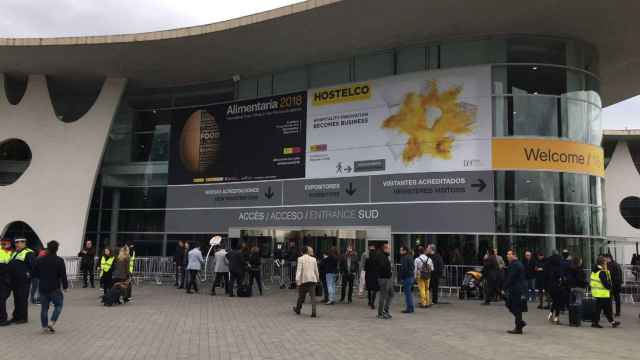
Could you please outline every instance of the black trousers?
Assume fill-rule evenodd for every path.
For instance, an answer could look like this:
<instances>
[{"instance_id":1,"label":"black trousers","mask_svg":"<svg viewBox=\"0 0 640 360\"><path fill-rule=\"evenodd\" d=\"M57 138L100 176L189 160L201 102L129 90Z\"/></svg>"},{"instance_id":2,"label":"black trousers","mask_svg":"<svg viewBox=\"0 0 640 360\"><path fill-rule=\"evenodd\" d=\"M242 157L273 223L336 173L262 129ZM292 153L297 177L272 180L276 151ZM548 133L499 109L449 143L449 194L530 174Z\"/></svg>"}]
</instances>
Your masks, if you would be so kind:
<instances>
[{"instance_id":1,"label":"black trousers","mask_svg":"<svg viewBox=\"0 0 640 360\"><path fill-rule=\"evenodd\" d=\"M199 291L197 282L197 278L196 278L199 271L197 270L188 270L189 276L189 282L186 289L187 292L190 292L192 288L197 292Z\"/></svg>"},{"instance_id":2,"label":"black trousers","mask_svg":"<svg viewBox=\"0 0 640 360\"><path fill-rule=\"evenodd\" d=\"M374 305L375 307L375 303L377 292L377 290L372 290L368 289L367 292L368 301L368 305Z\"/></svg>"},{"instance_id":3,"label":"black trousers","mask_svg":"<svg viewBox=\"0 0 640 360\"><path fill-rule=\"evenodd\" d=\"M309 294L311 302L312 310L312 316L316 316L316 310L315 287L315 283L309 282L310 283L305 283L300 286L298 290L299 292L296 307L297 310L300 311L305 300L307 294Z\"/></svg>"},{"instance_id":4,"label":"black trousers","mask_svg":"<svg viewBox=\"0 0 640 360\"><path fill-rule=\"evenodd\" d=\"M615 313L618 317L621 313L621 288L619 287L613 287L611 290L611 295L616 305L615 309Z\"/></svg>"},{"instance_id":5,"label":"black trousers","mask_svg":"<svg viewBox=\"0 0 640 360\"><path fill-rule=\"evenodd\" d=\"M514 317L515 328L521 330L524 326L523 315L523 309L522 294L518 293L509 294L509 298L507 299L508 303L508 308Z\"/></svg>"},{"instance_id":6,"label":"black trousers","mask_svg":"<svg viewBox=\"0 0 640 360\"><path fill-rule=\"evenodd\" d=\"M185 284L185 276L184 267L180 265L176 265L176 273L175 275L176 279L175 286L180 288L184 288Z\"/></svg>"},{"instance_id":7,"label":"black trousers","mask_svg":"<svg viewBox=\"0 0 640 360\"><path fill-rule=\"evenodd\" d=\"M216 272L212 287L211 293L215 295L215 288L219 286L223 287L225 289L225 293L229 294L229 273L225 272Z\"/></svg>"},{"instance_id":8,"label":"black trousers","mask_svg":"<svg viewBox=\"0 0 640 360\"><path fill-rule=\"evenodd\" d=\"M320 276L321 277L320 281L322 285L323 291L323 302L328 302L328 288L326 280L326 273L322 272L321 271Z\"/></svg>"},{"instance_id":9,"label":"black trousers","mask_svg":"<svg viewBox=\"0 0 640 360\"><path fill-rule=\"evenodd\" d=\"M604 312L605 316L610 323L614 321L612 311L612 305L611 298L596 298L595 311L594 315L593 324L599 324L601 312Z\"/></svg>"},{"instance_id":10,"label":"black trousers","mask_svg":"<svg viewBox=\"0 0 640 360\"><path fill-rule=\"evenodd\" d=\"M243 273L235 273L231 272L230 275L229 293L230 297L235 295L235 291L233 290L237 287L240 287L242 283L244 275Z\"/></svg>"},{"instance_id":11,"label":"black trousers","mask_svg":"<svg viewBox=\"0 0 640 360\"><path fill-rule=\"evenodd\" d=\"M346 290L348 289L348 301L352 303L353 285L354 285L355 273L344 273L343 272L342 277L341 302L342 301L344 301L345 297Z\"/></svg>"},{"instance_id":12,"label":"black trousers","mask_svg":"<svg viewBox=\"0 0 640 360\"><path fill-rule=\"evenodd\" d=\"M14 306L13 317L14 320L28 320L28 305L30 285L30 280L24 280L14 284L13 293Z\"/></svg>"},{"instance_id":13,"label":"black trousers","mask_svg":"<svg viewBox=\"0 0 640 360\"><path fill-rule=\"evenodd\" d=\"M91 287L95 287L94 284L94 278L95 276L94 265L92 264L82 269L83 284L84 288L88 286L88 278L90 283Z\"/></svg>"},{"instance_id":14,"label":"black trousers","mask_svg":"<svg viewBox=\"0 0 640 360\"><path fill-rule=\"evenodd\" d=\"M252 292L253 288L254 278L256 282L261 296L263 293L261 274L261 272L259 271L251 271L250 274L250 286Z\"/></svg>"},{"instance_id":15,"label":"black trousers","mask_svg":"<svg viewBox=\"0 0 640 360\"><path fill-rule=\"evenodd\" d=\"M2 284L0 284L0 323L4 322L8 320L8 317L6 309L6 302L10 294L10 289L8 285ZM4 280L0 279L0 281L4 282Z\"/></svg>"},{"instance_id":16,"label":"black trousers","mask_svg":"<svg viewBox=\"0 0 640 360\"><path fill-rule=\"evenodd\" d=\"M431 298L432 298L432 302L433 304L437 304L438 302L440 278L442 276L439 274L432 273L432 274L429 285Z\"/></svg>"}]
</instances>

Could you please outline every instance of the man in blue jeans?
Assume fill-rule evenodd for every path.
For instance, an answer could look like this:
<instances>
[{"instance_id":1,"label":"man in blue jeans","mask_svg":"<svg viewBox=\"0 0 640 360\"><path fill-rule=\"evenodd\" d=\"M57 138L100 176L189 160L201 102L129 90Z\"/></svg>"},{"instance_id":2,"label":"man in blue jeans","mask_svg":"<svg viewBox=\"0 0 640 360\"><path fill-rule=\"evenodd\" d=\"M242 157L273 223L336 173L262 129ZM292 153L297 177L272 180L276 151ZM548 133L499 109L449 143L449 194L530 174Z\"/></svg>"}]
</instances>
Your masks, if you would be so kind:
<instances>
[{"instance_id":1,"label":"man in blue jeans","mask_svg":"<svg viewBox=\"0 0 640 360\"><path fill-rule=\"evenodd\" d=\"M406 307L402 312L407 314L414 313L415 310L412 290L415 279L414 259L413 259L407 246L403 245L400 249L401 260L400 261L400 267L398 275L402 284L405 297L405 301Z\"/></svg>"},{"instance_id":2,"label":"man in blue jeans","mask_svg":"<svg viewBox=\"0 0 640 360\"><path fill-rule=\"evenodd\" d=\"M61 288L65 291L68 289L68 281L66 275L66 267L63 259L56 255L60 244L54 240L47 243L47 248L46 255L37 259L34 269L34 277L39 278L39 286L41 306L41 324L44 332L52 333L56 332L54 328L62 310L63 304L63 296ZM51 319L51 324L49 324L48 314L50 303L53 303L54 309Z\"/></svg>"}]
</instances>

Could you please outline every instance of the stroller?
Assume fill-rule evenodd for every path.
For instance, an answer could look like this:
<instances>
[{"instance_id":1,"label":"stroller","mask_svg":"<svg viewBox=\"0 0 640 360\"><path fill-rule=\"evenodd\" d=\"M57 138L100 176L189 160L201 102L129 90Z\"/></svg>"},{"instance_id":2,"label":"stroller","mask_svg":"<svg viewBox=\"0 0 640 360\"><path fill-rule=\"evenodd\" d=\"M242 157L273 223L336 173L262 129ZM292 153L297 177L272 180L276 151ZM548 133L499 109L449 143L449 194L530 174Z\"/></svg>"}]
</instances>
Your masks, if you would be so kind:
<instances>
[{"instance_id":1,"label":"stroller","mask_svg":"<svg viewBox=\"0 0 640 360\"><path fill-rule=\"evenodd\" d=\"M481 272L477 271L469 271L465 273L465 275L459 293L459 300L477 298L481 299L483 294L482 289L482 276Z\"/></svg>"}]
</instances>

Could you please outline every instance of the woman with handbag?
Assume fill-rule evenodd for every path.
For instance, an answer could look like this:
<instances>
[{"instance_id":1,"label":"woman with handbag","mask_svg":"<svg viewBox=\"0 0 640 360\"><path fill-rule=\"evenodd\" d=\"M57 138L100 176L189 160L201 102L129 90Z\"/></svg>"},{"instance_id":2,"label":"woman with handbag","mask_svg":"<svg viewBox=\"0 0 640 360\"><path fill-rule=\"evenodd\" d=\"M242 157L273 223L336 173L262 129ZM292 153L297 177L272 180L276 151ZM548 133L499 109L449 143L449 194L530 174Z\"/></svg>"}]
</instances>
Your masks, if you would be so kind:
<instances>
[{"instance_id":1,"label":"woman with handbag","mask_svg":"<svg viewBox=\"0 0 640 360\"><path fill-rule=\"evenodd\" d=\"M299 315L301 312L302 306L308 293L311 300L312 312L311 317L317 317L315 294L315 289L319 281L319 273L316 259L313 256L313 249L307 246L303 248L303 255L297 259L296 275L295 278L299 293L296 306L292 307L294 312Z\"/></svg>"}]
</instances>

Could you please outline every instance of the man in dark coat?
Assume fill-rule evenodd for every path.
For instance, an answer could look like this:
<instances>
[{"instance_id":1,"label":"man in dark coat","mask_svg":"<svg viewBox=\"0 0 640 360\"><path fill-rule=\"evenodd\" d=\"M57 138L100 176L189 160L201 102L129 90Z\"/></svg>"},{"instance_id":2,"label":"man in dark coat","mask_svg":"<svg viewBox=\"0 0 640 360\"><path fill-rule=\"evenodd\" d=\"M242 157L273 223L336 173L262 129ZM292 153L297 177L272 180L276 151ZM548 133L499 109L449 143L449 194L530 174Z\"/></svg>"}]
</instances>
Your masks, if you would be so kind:
<instances>
[{"instance_id":1,"label":"man in dark coat","mask_svg":"<svg viewBox=\"0 0 640 360\"><path fill-rule=\"evenodd\" d=\"M429 245L428 248L430 249L428 253L429 258L433 261L433 269L430 280L429 284L430 292L433 304L438 304L439 283L443 275L444 269L444 261L441 255L438 253L435 245Z\"/></svg>"},{"instance_id":2,"label":"man in dark coat","mask_svg":"<svg viewBox=\"0 0 640 360\"><path fill-rule=\"evenodd\" d=\"M607 266L610 272L611 276L611 297L615 302L615 317L620 317L621 313L621 298L620 296L622 288L623 280L623 272L621 266L614 260L612 255L608 253L607 258L608 264Z\"/></svg>"},{"instance_id":3,"label":"man in dark coat","mask_svg":"<svg viewBox=\"0 0 640 360\"><path fill-rule=\"evenodd\" d=\"M489 305L491 301L495 298L496 289L498 288L499 274L498 274L500 270L496 254L494 249L489 249L486 258L485 256L482 272L482 277L484 281L484 288L485 292L483 305Z\"/></svg>"},{"instance_id":4,"label":"man in dark coat","mask_svg":"<svg viewBox=\"0 0 640 360\"><path fill-rule=\"evenodd\" d=\"M506 303L509 310L513 315L515 319L515 328L507 332L511 334L523 334L523 328L527 325L522 316L526 302L527 285L526 276L526 272L523 264L519 261L517 256L513 250L508 250L507 257L509 264L507 271L507 276L503 288L507 297Z\"/></svg>"},{"instance_id":5,"label":"man in dark coat","mask_svg":"<svg viewBox=\"0 0 640 360\"><path fill-rule=\"evenodd\" d=\"M78 257L80 257L80 269L82 273L83 281L83 288L88 288L88 279L91 286L93 288L95 287L94 282L95 267L95 263L96 251L91 240L87 240L83 249L79 252Z\"/></svg>"},{"instance_id":6,"label":"man in dark coat","mask_svg":"<svg viewBox=\"0 0 640 360\"><path fill-rule=\"evenodd\" d=\"M353 246L348 246L346 254L340 258L339 266L339 270L342 276L341 302L344 302L345 298L345 294L348 293L348 303L352 303L352 298L354 281L357 275L359 267L359 260L357 255L353 250Z\"/></svg>"},{"instance_id":7,"label":"man in dark coat","mask_svg":"<svg viewBox=\"0 0 640 360\"><path fill-rule=\"evenodd\" d=\"M175 250L174 259L176 267L175 282L175 286L180 289L184 289L184 267L183 265L185 261L185 255L184 250L185 248L183 240L178 240L177 246Z\"/></svg>"},{"instance_id":8,"label":"man in dark coat","mask_svg":"<svg viewBox=\"0 0 640 360\"><path fill-rule=\"evenodd\" d=\"M229 297L234 297L234 285L241 286L244 275L245 268L246 266L244 252L240 249L235 248L226 255L229 262L230 279L229 292ZM244 244L241 246L244 247Z\"/></svg>"}]
</instances>

